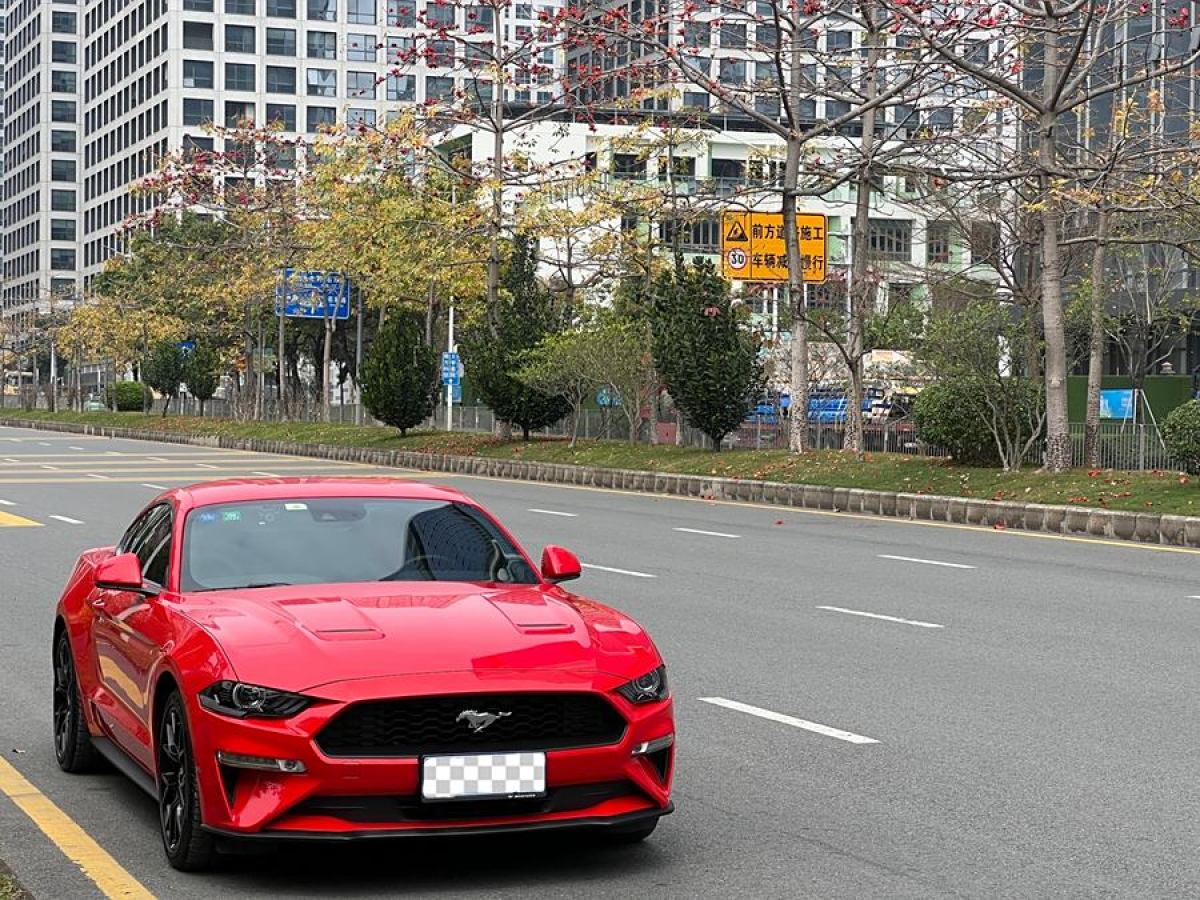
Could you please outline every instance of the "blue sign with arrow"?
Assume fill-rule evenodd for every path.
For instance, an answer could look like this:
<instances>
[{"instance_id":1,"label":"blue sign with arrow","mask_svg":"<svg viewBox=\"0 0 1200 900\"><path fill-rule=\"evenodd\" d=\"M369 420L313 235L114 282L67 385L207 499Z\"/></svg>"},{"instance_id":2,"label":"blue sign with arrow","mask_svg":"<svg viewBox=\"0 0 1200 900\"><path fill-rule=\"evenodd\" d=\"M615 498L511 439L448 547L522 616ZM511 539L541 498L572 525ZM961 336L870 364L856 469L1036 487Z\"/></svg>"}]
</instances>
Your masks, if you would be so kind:
<instances>
[{"instance_id":1,"label":"blue sign with arrow","mask_svg":"<svg viewBox=\"0 0 1200 900\"><path fill-rule=\"evenodd\" d=\"M345 321L350 315L350 281L343 274L334 272L304 271L287 268L281 271L281 279L276 288L276 315L289 317L322 319L331 318Z\"/></svg>"}]
</instances>

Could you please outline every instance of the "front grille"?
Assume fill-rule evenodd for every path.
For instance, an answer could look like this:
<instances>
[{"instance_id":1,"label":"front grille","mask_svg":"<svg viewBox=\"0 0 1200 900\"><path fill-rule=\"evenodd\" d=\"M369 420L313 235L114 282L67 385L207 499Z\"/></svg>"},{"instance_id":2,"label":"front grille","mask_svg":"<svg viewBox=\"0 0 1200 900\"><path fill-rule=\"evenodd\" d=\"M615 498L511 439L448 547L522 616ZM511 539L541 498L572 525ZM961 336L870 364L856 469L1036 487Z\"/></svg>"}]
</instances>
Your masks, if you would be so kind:
<instances>
[{"instance_id":1,"label":"front grille","mask_svg":"<svg viewBox=\"0 0 1200 900\"><path fill-rule=\"evenodd\" d=\"M514 800L505 798L470 801L424 802L419 797L403 796L318 796L310 798L293 809L291 815L316 815L331 816L350 822L375 824L540 815L588 809L608 800L626 797L645 798L633 785L625 781L616 781L551 788L545 797Z\"/></svg>"},{"instance_id":2,"label":"front grille","mask_svg":"<svg viewBox=\"0 0 1200 900\"><path fill-rule=\"evenodd\" d=\"M522 693L518 694L454 695L362 702L349 706L318 734L316 741L323 752L333 757L394 757L446 753L569 749L618 743L624 734L625 720L601 695L574 693ZM458 716L468 710L484 713L506 713L478 732Z\"/></svg>"}]
</instances>

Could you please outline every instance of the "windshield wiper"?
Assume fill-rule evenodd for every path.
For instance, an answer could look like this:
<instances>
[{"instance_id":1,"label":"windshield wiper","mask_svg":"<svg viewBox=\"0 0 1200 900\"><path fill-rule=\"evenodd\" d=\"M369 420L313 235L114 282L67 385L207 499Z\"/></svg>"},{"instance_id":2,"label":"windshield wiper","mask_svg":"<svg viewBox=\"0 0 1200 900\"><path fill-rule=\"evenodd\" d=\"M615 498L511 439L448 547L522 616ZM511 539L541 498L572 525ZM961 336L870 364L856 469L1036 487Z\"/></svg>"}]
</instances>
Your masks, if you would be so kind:
<instances>
[{"instance_id":1,"label":"windshield wiper","mask_svg":"<svg viewBox=\"0 0 1200 900\"><path fill-rule=\"evenodd\" d=\"M243 585L237 588L228 588L232 590L243 589L250 589L267 588L279 586L291 586L293 583L282 581L277 581L275 582L259 582Z\"/></svg>"}]
</instances>

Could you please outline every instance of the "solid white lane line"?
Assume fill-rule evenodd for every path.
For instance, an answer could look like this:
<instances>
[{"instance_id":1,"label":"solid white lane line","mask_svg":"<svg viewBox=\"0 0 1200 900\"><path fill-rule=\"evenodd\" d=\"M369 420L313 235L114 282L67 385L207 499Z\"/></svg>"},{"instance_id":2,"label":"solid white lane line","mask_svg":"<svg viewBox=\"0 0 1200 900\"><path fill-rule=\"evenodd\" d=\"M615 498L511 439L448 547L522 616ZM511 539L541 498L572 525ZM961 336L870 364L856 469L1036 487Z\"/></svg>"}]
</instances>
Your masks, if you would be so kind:
<instances>
[{"instance_id":1,"label":"solid white lane line","mask_svg":"<svg viewBox=\"0 0 1200 900\"><path fill-rule=\"evenodd\" d=\"M879 554L878 558L943 567L961 569L975 569L975 566L920 558L915 558L903 556L886 554Z\"/></svg>"},{"instance_id":2,"label":"solid white lane line","mask_svg":"<svg viewBox=\"0 0 1200 900\"><path fill-rule=\"evenodd\" d=\"M67 524L78 525L85 524L82 521L69 517L58 515L51 515L48 517Z\"/></svg>"},{"instance_id":3,"label":"solid white lane line","mask_svg":"<svg viewBox=\"0 0 1200 900\"><path fill-rule=\"evenodd\" d=\"M854 744L875 744L880 742L872 738L802 719L719 697L701 697L700 701L762 718Z\"/></svg>"},{"instance_id":4,"label":"solid white lane line","mask_svg":"<svg viewBox=\"0 0 1200 900\"><path fill-rule=\"evenodd\" d=\"M938 624L855 610L831 606L816 606L817 609L892 622L925 628L938 629L946 627Z\"/></svg>"},{"instance_id":5,"label":"solid white lane line","mask_svg":"<svg viewBox=\"0 0 1200 900\"><path fill-rule=\"evenodd\" d=\"M528 508L528 512L552 516L573 518L578 516L577 514L566 512L545 509L537 508Z\"/></svg>"},{"instance_id":6,"label":"solid white lane line","mask_svg":"<svg viewBox=\"0 0 1200 900\"><path fill-rule=\"evenodd\" d=\"M734 534L721 532L679 527L672 529L677 532L732 539L738 539L742 536Z\"/></svg>"},{"instance_id":7,"label":"solid white lane line","mask_svg":"<svg viewBox=\"0 0 1200 900\"><path fill-rule=\"evenodd\" d=\"M86 473L87 477L100 480L109 480L110 476L102 474L92 473Z\"/></svg>"},{"instance_id":8,"label":"solid white lane line","mask_svg":"<svg viewBox=\"0 0 1200 900\"><path fill-rule=\"evenodd\" d=\"M582 563L582 568L630 576L640 578L652 579L658 577L652 574L592 564Z\"/></svg>"},{"instance_id":9,"label":"solid white lane line","mask_svg":"<svg viewBox=\"0 0 1200 900\"><path fill-rule=\"evenodd\" d=\"M208 469L216 469L220 467L212 464L202 463L195 463L196 467Z\"/></svg>"},{"instance_id":10,"label":"solid white lane line","mask_svg":"<svg viewBox=\"0 0 1200 900\"><path fill-rule=\"evenodd\" d=\"M150 483L142 483L141 486L157 490L166 490L166 486Z\"/></svg>"}]
</instances>

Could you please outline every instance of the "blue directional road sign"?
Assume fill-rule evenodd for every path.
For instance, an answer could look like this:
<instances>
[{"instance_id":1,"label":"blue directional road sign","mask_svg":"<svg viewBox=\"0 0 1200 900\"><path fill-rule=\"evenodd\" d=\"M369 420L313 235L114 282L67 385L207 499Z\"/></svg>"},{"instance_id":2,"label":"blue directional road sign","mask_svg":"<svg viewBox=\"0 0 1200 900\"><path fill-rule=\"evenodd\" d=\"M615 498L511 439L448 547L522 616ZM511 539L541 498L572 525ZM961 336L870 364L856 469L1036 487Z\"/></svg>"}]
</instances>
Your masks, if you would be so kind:
<instances>
[{"instance_id":1,"label":"blue directional road sign","mask_svg":"<svg viewBox=\"0 0 1200 900\"><path fill-rule=\"evenodd\" d=\"M276 314L288 317L323 319L330 317L344 321L350 317L350 282L343 274L334 272L304 271L288 268L281 271L280 281L276 288Z\"/></svg>"},{"instance_id":2,"label":"blue directional road sign","mask_svg":"<svg viewBox=\"0 0 1200 900\"><path fill-rule=\"evenodd\" d=\"M608 386L603 386L598 392L596 396L597 406L609 408L620 406L622 401L620 393L614 389Z\"/></svg>"},{"instance_id":3,"label":"blue directional road sign","mask_svg":"<svg viewBox=\"0 0 1200 900\"><path fill-rule=\"evenodd\" d=\"M459 354L455 352L443 352L442 357L442 384L454 386L460 384L460 361Z\"/></svg>"}]
</instances>

